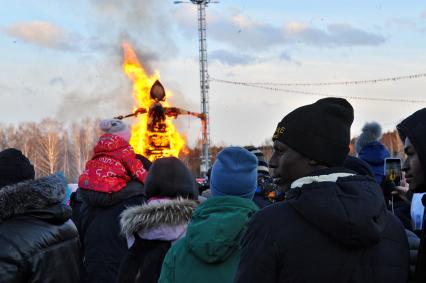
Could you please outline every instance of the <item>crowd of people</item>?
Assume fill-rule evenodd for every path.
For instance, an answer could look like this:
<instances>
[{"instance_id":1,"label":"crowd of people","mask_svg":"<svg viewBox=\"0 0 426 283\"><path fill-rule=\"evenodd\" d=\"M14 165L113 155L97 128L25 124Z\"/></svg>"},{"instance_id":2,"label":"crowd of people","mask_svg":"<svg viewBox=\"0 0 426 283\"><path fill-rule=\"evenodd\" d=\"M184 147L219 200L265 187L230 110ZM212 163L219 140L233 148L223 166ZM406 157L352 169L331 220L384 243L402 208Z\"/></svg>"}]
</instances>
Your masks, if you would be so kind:
<instances>
[{"instance_id":1,"label":"crowd of people","mask_svg":"<svg viewBox=\"0 0 426 283\"><path fill-rule=\"evenodd\" d=\"M349 155L350 131L354 116L352 105L343 98L323 98L314 103L297 108L283 117L272 136L273 154L269 161L255 146L233 146L224 148L218 155L208 175L208 185L201 187L184 163L175 157L159 158L152 163L145 157L135 153L129 143L130 130L120 119L102 120L100 127L103 133L95 147L93 156L79 177L78 189L69 196L66 178L60 173L36 179L33 164L18 149L10 148L0 152L0 282L10 283L31 282L131 283L228 282L247 283L256 282L426 282L426 229L423 216L426 199L426 108L417 111L396 125L405 152L400 183L389 181L384 174L385 161L391 154L380 141L381 127L377 122L367 123L356 143L357 157Z\"/></svg>"}]
</instances>

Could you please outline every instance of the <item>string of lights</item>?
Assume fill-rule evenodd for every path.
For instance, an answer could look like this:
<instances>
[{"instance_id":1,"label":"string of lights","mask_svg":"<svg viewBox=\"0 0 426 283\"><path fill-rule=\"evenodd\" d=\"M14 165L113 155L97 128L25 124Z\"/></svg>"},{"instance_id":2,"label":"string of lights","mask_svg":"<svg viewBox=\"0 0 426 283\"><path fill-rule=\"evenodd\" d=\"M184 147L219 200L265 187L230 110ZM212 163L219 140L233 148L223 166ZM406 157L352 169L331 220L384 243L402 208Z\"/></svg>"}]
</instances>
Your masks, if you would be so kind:
<instances>
[{"instance_id":1,"label":"string of lights","mask_svg":"<svg viewBox=\"0 0 426 283\"><path fill-rule=\"evenodd\" d=\"M393 82L403 80L410 80L415 79L426 78L426 73L419 73L415 74L400 76L391 77L375 79L363 80L342 81L334 82L317 82L295 83L286 83L264 82L241 82L212 78L210 80L215 82L226 83L234 83L248 85L284 86L323 86L346 85L354 85L371 84L387 82Z\"/></svg>"},{"instance_id":2,"label":"string of lights","mask_svg":"<svg viewBox=\"0 0 426 283\"><path fill-rule=\"evenodd\" d=\"M232 85L250 87L269 90L271 91L298 94L311 96L330 97L337 97L356 100L373 101L389 102L408 103L419 103L426 104L426 100L409 99L397 98L396 99L390 98L369 97L357 96L343 96L314 92L290 89L286 89L268 86L258 85L247 83L227 81L211 80L219 83L231 84Z\"/></svg>"}]
</instances>

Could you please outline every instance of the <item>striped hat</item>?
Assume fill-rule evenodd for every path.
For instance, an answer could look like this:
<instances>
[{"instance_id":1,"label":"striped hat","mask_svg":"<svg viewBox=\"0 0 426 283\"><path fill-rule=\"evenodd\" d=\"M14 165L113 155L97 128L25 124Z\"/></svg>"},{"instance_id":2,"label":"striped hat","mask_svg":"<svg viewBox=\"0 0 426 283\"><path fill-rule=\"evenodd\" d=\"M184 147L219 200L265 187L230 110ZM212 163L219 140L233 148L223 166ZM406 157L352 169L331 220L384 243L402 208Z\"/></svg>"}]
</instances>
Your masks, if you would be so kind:
<instances>
[{"instance_id":1,"label":"striped hat","mask_svg":"<svg viewBox=\"0 0 426 283\"><path fill-rule=\"evenodd\" d=\"M259 177L261 175L269 175L269 169L268 164L265 159L264 154L257 148L253 146L245 146L244 148L251 152L252 153L257 157L258 161L258 167L257 169Z\"/></svg>"}]
</instances>

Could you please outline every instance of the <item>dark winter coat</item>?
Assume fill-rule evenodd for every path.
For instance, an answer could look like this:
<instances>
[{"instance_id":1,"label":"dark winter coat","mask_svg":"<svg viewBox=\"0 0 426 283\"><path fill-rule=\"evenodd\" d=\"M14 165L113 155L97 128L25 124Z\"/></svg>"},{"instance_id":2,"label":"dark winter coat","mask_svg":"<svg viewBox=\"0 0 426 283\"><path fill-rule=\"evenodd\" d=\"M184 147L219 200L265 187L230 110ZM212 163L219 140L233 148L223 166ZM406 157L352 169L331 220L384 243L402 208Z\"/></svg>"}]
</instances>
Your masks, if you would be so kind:
<instances>
[{"instance_id":1,"label":"dark winter coat","mask_svg":"<svg viewBox=\"0 0 426 283\"><path fill-rule=\"evenodd\" d=\"M402 223L405 229L412 230L411 218L410 213L410 205L399 197L391 193L395 188L395 184L392 182L382 181L381 186L383 190L385 201L388 208L395 216L397 216ZM351 156L347 156L343 164L344 168L355 171L358 174L374 178L374 174L373 170L369 164L359 158Z\"/></svg>"},{"instance_id":2,"label":"dark winter coat","mask_svg":"<svg viewBox=\"0 0 426 283\"><path fill-rule=\"evenodd\" d=\"M35 180L31 180L0 188L0 281L5 283L32 282L55 282L74 283L79 281L79 272L81 264L80 250L77 229L70 219L72 211L69 207L61 203L65 197L65 189L66 185L61 177L55 175Z\"/></svg>"},{"instance_id":3,"label":"dark winter coat","mask_svg":"<svg viewBox=\"0 0 426 283\"><path fill-rule=\"evenodd\" d=\"M163 260L172 243L186 234L186 227L197 204L195 200L176 198L178 199L159 199L150 201L146 204L132 207L126 210L122 213L121 220L122 232L127 235L130 248L122 262L117 282L122 283L157 283L160 275Z\"/></svg>"},{"instance_id":4,"label":"dark winter coat","mask_svg":"<svg viewBox=\"0 0 426 283\"><path fill-rule=\"evenodd\" d=\"M74 214L80 220L77 220L84 257L84 266L82 282L98 283L115 283L117 279L120 263L127 251L127 246L126 237L120 234L119 217L124 210L130 206L139 205L145 201L143 185L136 181L128 182L127 187L116 193L108 194L86 190L77 189L77 196L83 201L79 213Z\"/></svg>"},{"instance_id":5,"label":"dark winter coat","mask_svg":"<svg viewBox=\"0 0 426 283\"><path fill-rule=\"evenodd\" d=\"M258 209L255 203L251 200L233 196L222 196L218 197L211 197L199 206L195 211L192 219L188 227L186 236L174 244L167 254L162 267L159 283L219 282L223 283L232 282L238 265L240 254L239 242L250 218Z\"/></svg>"},{"instance_id":6,"label":"dark winter coat","mask_svg":"<svg viewBox=\"0 0 426 283\"><path fill-rule=\"evenodd\" d=\"M263 192L257 193L257 191L253 197L253 201L259 208L263 208L272 204L272 202L268 199L265 196Z\"/></svg>"},{"instance_id":7,"label":"dark winter coat","mask_svg":"<svg viewBox=\"0 0 426 283\"><path fill-rule=\"evenodd\" d=\"M417 237L418 236L409 230L405 229L408 240L409 245L410 257L410 282L414 282L415 276L415 268L417 260L419 246L420 244L420 239Z\"/></svg>"},{"instance_id":8,"label":"dark winter coat","mask_svg":"<svg viewBox=\"0 0 426 283\"><path fill-rule=\"evenodd\" d=\"M398 199L398 196L395 196L393 201L388 202L388 210L392 212L399 219L403 225L405 229L412 231L413 229L411 218L410 208L410 204L405 201L401 199Z\"/></svg>"},{"instance_id":9,"label":"dark winter coat","mask_svg":"<svg viewBox=\"0 0 426 283\"><path fill-rule=\"evenodd\" d=\"M422 230L418 234L420 238L420 243L418 251L418 255L416 265L415 274L415 278L414 282L418 283L422 283L426 282L426 218L424 213L423 219L423 223ZM422 202L424 207L426 207L426 199L425 194L422 198ZM419 191L424 192L426 191L426 185L425 187L420 189ZM422 167L423 169L426 165L422 163Z\"/></svg>"},{"instance_id":10,"label":"dark winter coat","mask_svg":"<svg viewBox=\"0 0 426 283\"><path fill-rule=\"evenodd\" d=\"M363 160L369 164L372 168L374 172L375 176L376 182L380 184L384 175L384 160L390 157L390 154L383 144L377 141L368 143L365 147L361 148L363 149L359 152L359 159Z\"/></svg>"},{"instance_id":11,"label":"dark winter coat","mask_svg":"<svg viewBox=\"0 0 426 283\"><path fill-rule=\"evenodd\" d=\"M386 209L382 193L378 185L368 177L350 174L346 169L330 168L312 174L313 176L302 178L293 183L285 201L265 208L253 216L242 242L242 252L235 282L247 283L254 282L372 282L376 283L407 282L409 269L409 254L407 238L401 223Z\"/></svg>"},{"instance_id":12,"label":"dark winter coat","mask_svg":"<svg viewBox=\"0 0 426 283\"><path fill-rule=\"evenodd\" d=\"M408 137L416 151L423 170L424 177L426 180L426 108L419 110L404 120L399 124L397 126L402 142ZM421 241L416 268L416 277L415 282L426 282L426 227L425 216L423 219L423 229L420 236ZM426 192L426 186L422 186L421 188L416 188L415 194L416 193ZM425 205L425 199L423 196L423 205Z\"/></svg>"}]
</instances>

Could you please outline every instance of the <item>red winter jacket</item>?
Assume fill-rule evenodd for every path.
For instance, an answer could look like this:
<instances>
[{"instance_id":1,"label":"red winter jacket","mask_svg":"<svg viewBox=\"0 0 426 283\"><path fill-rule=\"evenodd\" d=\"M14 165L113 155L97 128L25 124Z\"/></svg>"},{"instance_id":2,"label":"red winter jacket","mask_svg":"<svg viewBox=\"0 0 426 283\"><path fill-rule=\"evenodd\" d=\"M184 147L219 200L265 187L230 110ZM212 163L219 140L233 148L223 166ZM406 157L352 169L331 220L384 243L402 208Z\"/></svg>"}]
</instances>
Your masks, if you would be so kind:
<instances>
[{"instance_id":1,"label":"red winter jacket","mask_svg":"<svg viewBox=\"0 0 426 283\"><path fill-rule=\"evenodd\" d=\"M133 150L129 143L119 136L111 134L103 134L100 138L94 149L94 156L86 163L85 170L80 176L78 184L80 188L106 193L112 193L117 192L124 188L129 181L134 177L139 181L144 183L147 173L143 166L141 161L137 159Z\"/></svg>"}]
</instances>

